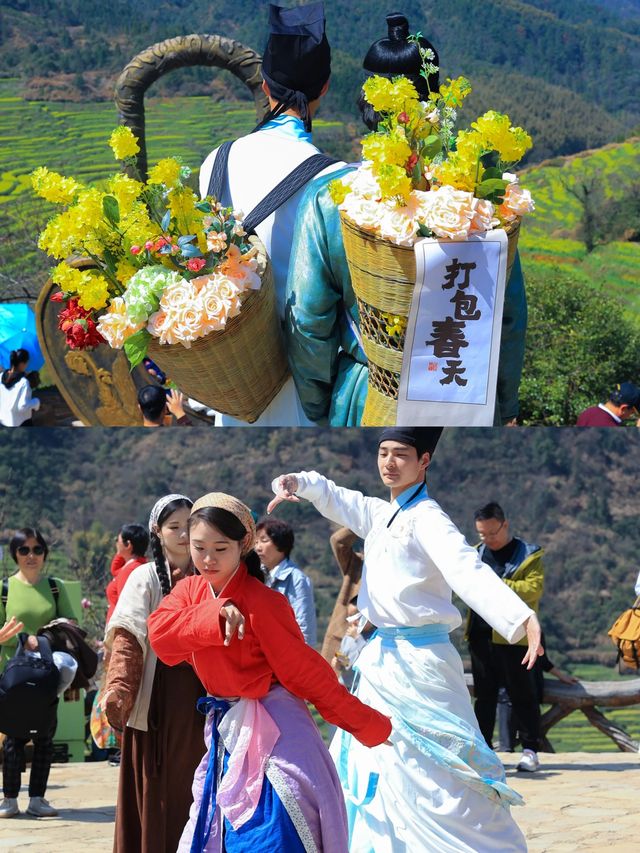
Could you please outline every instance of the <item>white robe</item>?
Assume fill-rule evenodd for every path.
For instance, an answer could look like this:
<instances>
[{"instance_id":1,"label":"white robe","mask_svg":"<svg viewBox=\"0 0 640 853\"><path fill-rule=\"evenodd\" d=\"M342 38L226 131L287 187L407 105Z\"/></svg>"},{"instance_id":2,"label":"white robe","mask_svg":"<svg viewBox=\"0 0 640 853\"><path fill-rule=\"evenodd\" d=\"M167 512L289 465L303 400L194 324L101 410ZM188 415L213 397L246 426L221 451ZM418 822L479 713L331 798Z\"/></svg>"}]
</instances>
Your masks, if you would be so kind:
<instances>
[{"instance_id":1,"label":"white robe","mask_svg":"<svg viewBox=\"0 0 640 853\"><path fill-rule=\"evenodd\" d=\"M331 746L348 802L351 853L520 853L526 849L525 839L510 815L509 804L519 799L504 783L504 771L480 733L471 704L459 656L445 635L462 623L460 613L450 600L452 589L511 643L524 636L524 621L534 612L483 563L439 505L423 492L387 526L395 512L415 492L415 486L391 503L340 487L315 472L301 472L298 476L298 496L310 500L323 515L352 530L365 541L365 558L358 607L376 627L392 633L400 629L398 638L390 642L379 635L372 638L355 665L361 674L356 693L360 699L393 718L392 744L365 750L338 732ZM423 644L406 640L403 630L421 628L426 632L441 624L445 640ZM378 780L374 795L361 804L371 780Z\"/></svg>"},{"instance_id":2,"label":"white robe","mask_svg":"<svg viewBox=\"0 0 640 853\"><path fill-rule=\"evenodd\" d=\"M236 140L231 148L228 164L228 179L221 201L246 215L284 178L300 163L319 152L314 145L291 132L292 117L282 117L280 126L267 128ZM284 319L288 266L298 205L305 186L256 228L256 232L271 259L279 318ZM290 375L283 387L252 426L314 426L304 413L292 378ZM200 195L206 196L217 148L203 162L200 172ZM250 426L245 422L224 414L217 414L215 424L222 426ZM330 166L318 174L322 175L342 167L343 163Z\"/></svg>"}]
</instances>

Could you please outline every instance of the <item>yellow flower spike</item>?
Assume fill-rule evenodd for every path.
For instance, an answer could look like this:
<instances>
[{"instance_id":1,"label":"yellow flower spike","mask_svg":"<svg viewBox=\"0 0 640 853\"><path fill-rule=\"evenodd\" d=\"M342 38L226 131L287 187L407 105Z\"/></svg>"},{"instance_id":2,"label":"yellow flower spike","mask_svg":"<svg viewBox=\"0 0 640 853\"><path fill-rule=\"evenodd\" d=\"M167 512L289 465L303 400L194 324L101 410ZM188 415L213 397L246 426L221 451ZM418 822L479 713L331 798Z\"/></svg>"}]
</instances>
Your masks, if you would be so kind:
<instances>
[{"instance_id":1,"label":"yellow flower spike","mask_svg":"<svg viewBox=\"0 0 640 853\"><path fill-rule=\"evenodd\" d=\"M340 180L335 180L329 183L328 189L331 199L336 206L340 205L351 191L351 188L345 184Z\"/></svg>"},{"instance_id":2,"label":"yellow flower spike","mask_svg":"<svg viewBox=\"0 0 640 853\"><path fill-rule=\"evenodd\" d=\"M115 160L125 160L134 157L140 150L137 139L129 127L121 126L113 131L109 140L109 144L114 154Z\"/></svg>"},{"instance_id":3,"label":"yellow flower spike","mask_svg":"<svg viewBox=\"0 0 640 853\"><path fill-rule=\"evenodd\" d=\"M124 174L121 174L112 176L107 185L108 191L117 199L120 209L121 216L130 209L134 201L139 197L143 190L144 186L141 182L135 180Z\"/></svg>"},{"instance_id":4,"label":"yellow flower spike","mask_svg":"<svg viewBox=\"0 0 640 853\"><path fill-rule=\"evenodd\" d=\"M45 167L39 167L30 176L33 189L39 196L52 203L68 205L73 201L78 192L83 186L72 178L67 178L55 172L50 171Z\"/></svg>"},{"instance_id":5,"label":"yellow flower spike","mask_svg":"<svg viewBox=\"0 0 640 853\"><path fill-rule=\"evenodd\" d=\"M180 181L180 175L181 165L175 158L163 158L156 165L149 170L148 184L162 184L169 188L175 187Z\"/></svg>"},{"instance_id":6,"label":"yellow flower spike","mask_svg":"<svg viewBox=\"0 0 640 853\"><path fill-rule=\"evenodd\" d=\"M63 292L68 295L80 292L89 282L91 277L88 270L83 270L71 267L63 261L53 270L51 278L54 283L58 285Z\"/></svg>"},{"instance_id":7,"label":"yellow flower spike","mask_svg":"<svg viewBox=\"0 0 640 853\"><path fill-rule=\"evenodd\" d=\"M82 287L78 291L79 297L78 301L80 306L87 310L98 310L105 307L108 303L109 299L109 285L106 279L100 275L94 274L89 274L89 281L83 283Z\"/></svg>"}]
</instances>

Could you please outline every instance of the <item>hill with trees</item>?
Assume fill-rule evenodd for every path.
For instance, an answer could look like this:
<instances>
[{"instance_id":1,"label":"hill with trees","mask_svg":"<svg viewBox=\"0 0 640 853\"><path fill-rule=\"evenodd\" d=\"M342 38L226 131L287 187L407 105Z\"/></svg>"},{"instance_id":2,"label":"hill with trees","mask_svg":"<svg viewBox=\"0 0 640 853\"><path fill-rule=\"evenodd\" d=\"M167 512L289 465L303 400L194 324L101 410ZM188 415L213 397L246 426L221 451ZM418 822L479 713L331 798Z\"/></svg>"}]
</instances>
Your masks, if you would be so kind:
<instances>
[{"instance_id":1,"label":"hill with trees","mask_svg":"<svg viewBox=\"0 0 640 853\"><path fill-rule=\"evenodd\" d=\"M52 545L52 571L82 580L84 593L93 601L94 629L99 635L105 607L103 595L116 532L121 524L134 521L146 523L151 506L160 495L177 490L196 497L212 489L234 493L262 514L269 499L271 478L286 471L316 469L347 486L383 496L375 465L377 430L251 430L103 430L17 430L0 432L0 528L5 546L13 529L34 523L42 528ZM502 503L511 521L514 534L544 546L546 573L542 618L553 659L614 661L613 648L606 634L616 615L632 602L640 547L640 529L637 523L637 485L640 474L640 430L536 430L515 428L503 430L445 429L428 478L430 491L473 543L473 509L493 498ZM328 539L332 527L306 502L277 509L297 531L294 558L313 576L322 630L339 589L339 573L331 554ZM5 547L4 573L14 571Z\"/></svg>"}]
</instances>

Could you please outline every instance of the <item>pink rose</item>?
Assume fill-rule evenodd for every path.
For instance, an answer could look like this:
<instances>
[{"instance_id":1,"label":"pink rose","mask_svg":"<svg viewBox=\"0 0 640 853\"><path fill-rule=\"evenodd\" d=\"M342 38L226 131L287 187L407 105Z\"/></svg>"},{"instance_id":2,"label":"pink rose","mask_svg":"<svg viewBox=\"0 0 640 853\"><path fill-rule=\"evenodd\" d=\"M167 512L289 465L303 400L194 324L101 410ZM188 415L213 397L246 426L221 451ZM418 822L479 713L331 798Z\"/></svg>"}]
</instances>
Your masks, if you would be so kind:
<instances>
[{"instance_id":1,"label":"pink rose","mask_svg":"<svg viewBox=\"0 0 640 853\"><path fill-rule=\"evenodd\" d=\"M498 213L504 222L509 222L534 210L535 206L529 191L523 188L515 181L507 185L503 202L498 209Z\"/></svg>"}]
</instances>

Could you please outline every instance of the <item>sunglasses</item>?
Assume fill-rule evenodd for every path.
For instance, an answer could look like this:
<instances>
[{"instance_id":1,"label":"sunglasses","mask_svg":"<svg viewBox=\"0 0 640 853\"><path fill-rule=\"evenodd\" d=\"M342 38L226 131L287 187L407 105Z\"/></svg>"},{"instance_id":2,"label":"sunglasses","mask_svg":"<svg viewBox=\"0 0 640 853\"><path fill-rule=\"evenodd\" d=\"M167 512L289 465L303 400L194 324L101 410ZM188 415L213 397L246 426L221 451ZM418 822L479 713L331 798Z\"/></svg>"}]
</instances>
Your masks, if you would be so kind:
<instances>
[{"instance_id":1,"label":"sunglasses","mask_svg":"<svg viewBox=\"0 0 640 853\"><path fill-rule=\"evenodd\" d=\"M32 553L37 556L41 556L45 554L45 549L42 545L37 545L32 548L28 546L25 545L17 547L16 551L18 555L23 556L27 556Z\"/></svg>"}]
</instances>

